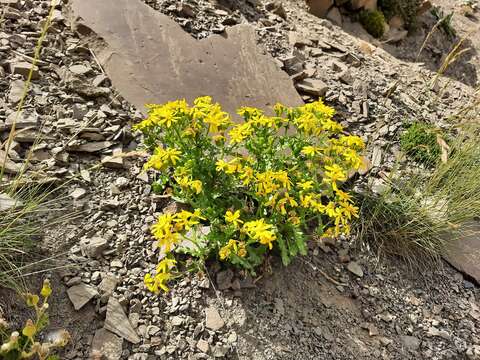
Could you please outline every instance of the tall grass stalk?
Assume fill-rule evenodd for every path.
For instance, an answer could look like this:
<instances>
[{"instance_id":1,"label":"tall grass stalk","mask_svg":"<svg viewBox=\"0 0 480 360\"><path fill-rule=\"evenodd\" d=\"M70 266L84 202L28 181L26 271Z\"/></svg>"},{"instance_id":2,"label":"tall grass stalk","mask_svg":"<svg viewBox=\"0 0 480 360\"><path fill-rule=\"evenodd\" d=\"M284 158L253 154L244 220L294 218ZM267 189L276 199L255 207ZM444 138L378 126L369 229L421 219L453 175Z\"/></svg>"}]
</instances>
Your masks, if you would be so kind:
<instances>
[{"instance_id":1,"label":"tall grass stalk","mask_svg":"<svg viewBox=\"0 0 480 360\"><path fill-rule=\"evenodd\" d=\"M30 150L27 154L19 172L12 181L6 180L4 164L6 163L9 152L16 133L16 125L23 109L31 84L34 69L39 61L44 40L51 25L55 2L52 0L48 15L43 25L42 30L35 49L30 70L26 79L21 98L17 107L15 117L6 142L0 145L0 149L4 148L5 156L0 159L0 193L14 200L15 204L0 211L0 285L18 287L22 284L21 279L22 272L27 264L38 260L30 252L45 227L45 219L49 218L53 212L60 210L59 206L60 200L57 196L54 188L46 188L41 185L30 184L26 186L21 184L29 181L22 181L29 164L34 146ZM58 217L53 221L49 221L48 225L53 225L61 221L66 221L64 217ZM39 138L35 140L34 145L39 141Z\"/></svg>"}]
</instances>

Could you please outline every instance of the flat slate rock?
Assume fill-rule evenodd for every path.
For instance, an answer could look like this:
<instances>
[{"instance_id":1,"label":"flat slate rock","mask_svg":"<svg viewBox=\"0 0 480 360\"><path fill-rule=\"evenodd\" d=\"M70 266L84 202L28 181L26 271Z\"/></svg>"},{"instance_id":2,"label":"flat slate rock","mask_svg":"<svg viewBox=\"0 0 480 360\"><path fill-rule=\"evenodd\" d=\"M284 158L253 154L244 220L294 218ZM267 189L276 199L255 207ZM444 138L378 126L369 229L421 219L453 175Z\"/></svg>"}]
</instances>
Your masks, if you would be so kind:
<instances>
[{"instance_id":1,"label":"flat slate rock","mask_svg":"<svg viewBox=\"0 0 480 360\"><path fill-rule=\"evenodd\" d=\"M140 339L138 335L131 324L120 303L114 298L110 296L107 306L107 310L104 328L110 331L124 339L132 343L136 344L140 342Z\"/></svg>"},{"instance_id":2,"label":"flat slate rock","mask_svg":"<svg viewBox=\"0 0 480 360\"><path fill-rule=\"evenodd\" d=\"M191 104L196 97L209 95L227 111L233 114L240 106L252 106L268 110L278 102L288 106L298 106L303 104L288 75L279 69L271 57L262 53L256 43L256 36L254 28L248 25L239 25L229 28L224 36L215 35L199 40L194 39L170 18L152 9L139 0L73 0L71 18L75 19L78 29L88 28L106 43L96 46L92 43L97 56L114 86L126 100L133 104L141 111L145 111L144 105L148 103L161 103L184 98Z\"/></svg>"},{"instance_id":3,"label":"flat slate rock","mask_svg":"<svg viewBox=\"0 0 480 360\"><path fill-rule=\"evenodd\" d=\"M480 285L480 222L476 222L466 225L462 235L457 239L450 241L450 246L445 256L445 258L453 267L472 278Z\"/></svg>"},{"instance_id":4,"label":"flat slate rock","mask_svg":"<svg viewBox=\"0 0 480 360\"><path fill-rule=\"evenodd\" d=\"M111 360L117 360L121 359L122 354L123 340L122 338L107 330L102 328L96 331L91 345L92 355L91 357L93 360L95 352L96 352L102 355L102 359Z\"/></svg>"},{"instance_id":5,"label":"flat slate rock","mask_svg":"<svg viewBox=\"0 0 480 360\"><path fill-rule=\"evenodd\" d=\"M67 294L73 305L75 310L79 310L85 305L92 299L98 295L98 291L93 287L83 283L70 287L67 291Z\"/></svg>"}]
</instances>

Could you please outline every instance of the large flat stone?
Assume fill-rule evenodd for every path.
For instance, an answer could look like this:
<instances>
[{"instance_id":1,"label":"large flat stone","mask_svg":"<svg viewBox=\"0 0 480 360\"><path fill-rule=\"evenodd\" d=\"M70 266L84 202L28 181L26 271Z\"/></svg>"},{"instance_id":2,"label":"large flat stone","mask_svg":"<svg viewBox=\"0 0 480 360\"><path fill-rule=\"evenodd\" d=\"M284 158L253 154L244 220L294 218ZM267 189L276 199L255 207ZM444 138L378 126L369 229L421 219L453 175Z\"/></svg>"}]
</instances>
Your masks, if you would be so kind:
<instances>
[{"instance_id":1,"label":"large flat stone","mask_svg":"<svg viewBox=\"0 0 480 360\"><path fill-rule=\"evenodd\" d=\"M170 18L152 9L138 0L73 0L71 17L77 20L77 28L82 29L88 28L105 42L91 43L98 58L114 85L123 97L143 112L145 103L161 103L184 98L191 103L198 96L209 95L231 113L241 106L253 106L265 109L271 108L275 103L280 102L288 106L297 106L303 103L287 74L280 70L269 55L264 55L256 45L254 28L247 25L238 25L228 29L225 36L213 35L205 39L197 40L192 37Z\"/></svg>"},{"instance_id":2,"label":"large flat stone","mask_svg":"<svg viewBox=\"0 0 480 360\"><path fill-rule=\"evenodd\" d=\"M449 247L444 257L450 264L461 272L472 278L480 285L480 223L474 222L465 226L460 237L457 239L450 240Z\"/></svg>"},{"instance_id":3,"label":"large flat stone","mask_svg":"<svg viewBox=\"0 0 480 360\"><path fill-rule=\"evenodd\" d=\"M107 310L104 328L110 331L124 339L132 343L136 344L140 342L140 339L138 335L135 331L127 316L124 311L120 303L114 298L110 296L107 306Z\"/></svg>"}]
</instances>

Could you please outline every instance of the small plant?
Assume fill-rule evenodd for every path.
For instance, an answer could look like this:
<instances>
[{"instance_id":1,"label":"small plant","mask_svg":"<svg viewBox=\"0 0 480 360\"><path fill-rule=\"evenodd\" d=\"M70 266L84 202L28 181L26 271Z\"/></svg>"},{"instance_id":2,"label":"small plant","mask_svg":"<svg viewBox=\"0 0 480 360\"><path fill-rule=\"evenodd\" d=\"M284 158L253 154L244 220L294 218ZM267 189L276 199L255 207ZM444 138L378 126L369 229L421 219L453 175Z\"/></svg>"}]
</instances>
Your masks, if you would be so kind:
<instances>
[{"instance_id":1,"label":"small plant","mask_svg":"<svg viewBox=\"0 0 480 360\"><path fill-rule=\"evenodd\" d=\"M440 7L436 6L432 8L431 12L432 14L436 19L439 23L439 27L453 40L456 36L456 32L454 28L453 29L452 21L454 12L452 12L447 15L445 15L443 11Z\"/></svg>"},{"instance_id":2,"label":"small plant","mask_svg":"<svg viewBox=\"0 0 480 360\"><path fill-rule=\"evenodd\" d=\"M32 359L36 357L41 360L53 360L59 358L51 353L54 348L64 347L68 342L70 338L69 333L64 330L60 331L54 340L42 343L37 340L39 333L49 324L48 311L49 307L48 300L52 292L49 280L45 280L41 289L40 294L43 299L42 304L40 304L40 297L35 294L28 293L24 295L27 306L33 308L35 312L35 321L28 319L25 325L21 331L14 331L8 336L6 331L8 327L6 321L0 318L0 329L3 339L0 348L0 354L3 359L11 360L24 359Z\"/></svg>"},{"instance_id":3,"label":"small plant","mask_svg":"<svg viewBox=\"0 0 480 360\"><path fill-rule=\"evenodd\" d=\"M168 290L167 283L172 277L170 270L177 264L172 252L188 253L203 261L210 257L217 257L222 261L252 271L263 262L269 251L278 251L286 266L296 254L306 254L307 231L314 225L318 235L333 237L349 232L349 221L358 214L350 195L340 188L349 173L362 165L358 152L365 147L360 137L343 134L341 126L331 119L335 111L320 101L296 108L287 108L277 103L274 109L277 116L266 116L260 109L245 107L237 111L244 121L235 125L227 114L209 96L195 99L193 108L182 100L161 105L149 105L149 117L135 127L144 133L145 145L154 152L144 167L158 173L157 191L163 188L177 200L189 205L192 211L184 210L175 214L163 214L151 228L161 250L166 256L158 266L155 275L145 275L145 284L151 291ZM208 231L195 231L203 225L209 225Z\"/></svg>"},{"instance_id":4,"label":"small plant","mask_svg":"<svg viewBox=\"0 0 480 360\"><path fill-rule=\"evenodd\" d=\"M440 145L438 144L437 137L437 133L433 127L424 123L417 122L413 122L407 129L405 133L401 137L400 142L401 148L409 157L418 162L427 165L433 165L439 159L441 151Z\"/></svg>"},{"instance_id":5,"label":"small plant","mask_svg":"<svg viewBox=\"0 0 480 360\"><path fill-rule=\"evenodd\" d=\"M419 8L421 1L419 0L404 0L400 1L396 0L378 0L378 6L383 13L386 19L389 20L396 15L400 16L404 20L406 28L410 29L415 26L417 18L417 12Z\"/></svg>"},{"instance_id":6,"label":"small plant","mask_svg":"<svg viewBox=\"0 0 480 360\"><path fill-rule=\"evenodd\" d=\"M385 19L383 14L379 11L373 11L365 10L360 13L359 18L360 22L368 33L374 37L379 38L383 36L385 29Z\"/></svg>"}]
</instances>

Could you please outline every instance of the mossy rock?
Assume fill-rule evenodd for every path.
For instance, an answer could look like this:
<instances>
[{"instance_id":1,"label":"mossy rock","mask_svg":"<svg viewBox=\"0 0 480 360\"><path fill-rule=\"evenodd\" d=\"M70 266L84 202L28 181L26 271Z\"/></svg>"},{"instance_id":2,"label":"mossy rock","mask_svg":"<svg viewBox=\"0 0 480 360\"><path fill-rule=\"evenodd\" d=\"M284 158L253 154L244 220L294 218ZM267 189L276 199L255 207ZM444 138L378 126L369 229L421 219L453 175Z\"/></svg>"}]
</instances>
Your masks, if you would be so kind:
<instances>
[{"instance_id":1,"label":"mossy rock","mask_svg":"<svg viewBox=\"0 0 480 360\"><path fill-rule=\"evenodd\" d=\"M418 162L427 165L434 165L440 157L441 149L437 141L437 131L430 125L418 122L413 122L407 129L405 133L401 136L400 143L401 148L409 157Z\"/></svg>"},{"instance_id":2,"label":"mossy rock","mask_svg":"<svg viewBox=\"0 0 480 360\"><path fill-rule=\"evenodd\" d=\"M359 16L359 20L367 32L371 35L376 38L380 38L384 34L385 28L385 18L382 12L378 11L370 11L366 10L361 12Z\"/></svg>"}]
</instances>

